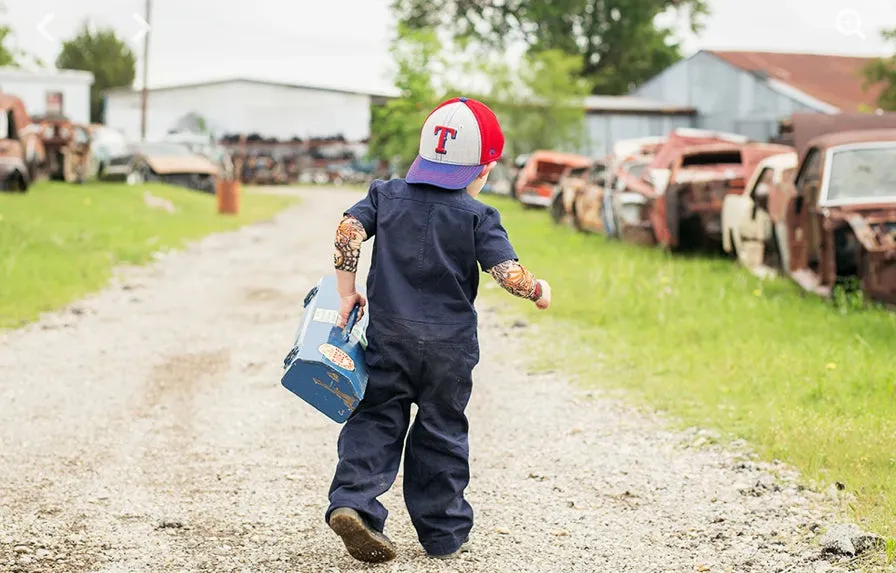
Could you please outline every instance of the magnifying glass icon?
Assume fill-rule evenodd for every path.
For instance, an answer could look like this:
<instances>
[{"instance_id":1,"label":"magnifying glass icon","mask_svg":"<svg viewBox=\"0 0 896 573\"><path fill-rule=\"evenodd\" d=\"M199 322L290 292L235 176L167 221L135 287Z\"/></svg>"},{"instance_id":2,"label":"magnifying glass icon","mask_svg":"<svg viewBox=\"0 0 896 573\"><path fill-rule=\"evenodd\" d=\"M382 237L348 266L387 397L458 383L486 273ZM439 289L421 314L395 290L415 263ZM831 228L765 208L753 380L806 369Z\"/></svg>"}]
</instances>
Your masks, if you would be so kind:
<instances>
[{"instance_id":1,"label":"magnifying glass icon","mask_svg":"<svg viewBox=\"0 0 896 573\"><path fill-rule=\"evenodd\" d=\"M862 22L860 14L854 10L846 9L839 12L836 18L835 27L838 32L846 36L856 36L865 41L866 37L862 31Z\"/></svg>"}]
</instances>

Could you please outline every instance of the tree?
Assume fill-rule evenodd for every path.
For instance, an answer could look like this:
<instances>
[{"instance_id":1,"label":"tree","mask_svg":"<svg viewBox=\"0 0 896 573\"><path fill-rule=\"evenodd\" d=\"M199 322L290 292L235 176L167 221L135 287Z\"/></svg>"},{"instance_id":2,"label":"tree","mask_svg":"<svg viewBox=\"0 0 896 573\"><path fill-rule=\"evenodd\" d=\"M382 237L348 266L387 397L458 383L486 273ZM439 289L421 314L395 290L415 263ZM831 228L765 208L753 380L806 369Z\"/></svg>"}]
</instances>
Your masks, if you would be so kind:
<instances>
[{"instance_id":1,"label":"tree","mask_svg":"<svg viewBox=\"0 0 896 573\"><path fill-rule=\"evenodd\" d=\"M0 27L0 66L5 66L18 67L18 65L15 50L7 46L7 44L12 35L11 27L4 25Z\"/></svg>"},{"instance_id":2,"label":"tree","mask_svg":"<svg viewBox=\"0 0 896 573\"><path fill-rule=\"evenodd\" d=\"M688 15L691 30L700 30L700 17L708 12L706 0L446 0L435 3L428 0L393 0L393 9L401 20L411 28L438 27L449 30L458 38L474 38L496 47L505 47L516 42L523 42L534 52L555 49L582 57L582 75L591 82L594 94L624 94L681 58L672 23L658 26L657 17L670 11L677 16Z\"/></svg>"},{"instance_id":3,"label":"tree","mask_svg":"<svg viewBox=\"0 0 896 573\"><path fill-rule=\"evenodd\" d=\"M865 85L866 90L871 86L883 84L883 90L878 99L878 106L885 111L896 111L896 52L894 55L887 58L881 58L872 62L864 69ZM884 39L892 42L896 42L896 28L894 30L883 32Z\"/></svg>"},{"instance_id":4,"label":"tree","mask_svg":"<svg viewBox=\"0 0 896 573\"><path fill-rule=\"evenodd\" d=\"M91 122L102 122L104 117L104 105L103 92L109 88L129 87L133 84L136 73L136 58L133 52L125 42L117 37L113 29L109 28L95 31L86 22L75 37L63 43L62 50L56 61L57 68L89 71L94 74L94 82L91 88Z\"/></svg>"},{"instance_id":5,"label":"tree","mask_svg":"<svg viewBox=\"0 0 896 573\"><path fill-rule=\"evenodd\" d=\"M0 66L8 67L21 68L27 62L35 66L44 67L44 63L40 59L25 51L11 45L14 38L14 33L10 26L6 25L0 25ZM5 12L0 8L0 14Z\"/></svg>"},{"instance_id":6,"label":"tree","mask_svg":"<svg viewBox=\"0 0 896 573\"><path fill-rule=\"evenodd\" d=\"M448 50L432 29L412 29L401 24L391 50L397 69L395 83L401 95L373 110L369 156L394 161L399 171L406 170L417 155L419 147L419 131L430 111L439 103L450 97L465 96L482 101L493 109L501 122L505 137L505 158L540 148L578 150L583 142L584 126L584 98L590 91L590 83L581 78L582 60L556 49L528 54L517 67L512 66L501 56L473 42L454 42Z\"/></svg>"},{"instance_id":7,"label":"tree","mask_svg":"<svg viewBox=\"0 0 896 573\"><path fill-rule=\"evenodd\" d=\"M431 29L412 30L399 24L398 35L389 50L396 66L395 85L400 94L397 98L389 100L385 105L372 109L371 131L372 135L369 151L369 156L396 162L399 169L406 170L416 157L419 146L419 132L429 112L441 101L443 93L436 87L436 75L442 71L442 44Z\"/></svg>"},{"instance_id":8,"label":"tree","mask_svg":"<svg viewBox=\"0 0 896 573\"><path fill-rule=\"evenodd\" d=\"M490 81L488 93L472 96L490 106L500 119L505 135L505 157L511 157L541 149L579 151L584 145L585 112L584 99L590 92L591 84L581 77L582 63L579 57L566 54L559 50L550 50L526 55L517 70L501 60L483 65L481 70Z\"/></svg>"}]
</instances>

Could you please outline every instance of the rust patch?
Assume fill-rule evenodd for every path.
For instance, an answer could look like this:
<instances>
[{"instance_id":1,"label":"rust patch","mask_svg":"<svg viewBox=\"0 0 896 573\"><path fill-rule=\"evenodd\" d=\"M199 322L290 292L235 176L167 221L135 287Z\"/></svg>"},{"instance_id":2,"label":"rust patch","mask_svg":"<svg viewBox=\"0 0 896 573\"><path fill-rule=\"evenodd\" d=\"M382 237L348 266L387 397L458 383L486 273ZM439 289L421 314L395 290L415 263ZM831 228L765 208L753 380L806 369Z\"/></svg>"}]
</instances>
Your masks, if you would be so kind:
<instances>
[{"instance_id":1,"label":"rust patch","mask_svg":"<svg viewBox=\"0 0 896 573\"><path fill-rule=\"evenodd\" d=\"M355 408L358 402L355 398L341 391L336 387L322 381L317 378L313 378L313 381L318 385L328 390L340 398L348 408L353 409Z\"/></svg>"}]
</instances>

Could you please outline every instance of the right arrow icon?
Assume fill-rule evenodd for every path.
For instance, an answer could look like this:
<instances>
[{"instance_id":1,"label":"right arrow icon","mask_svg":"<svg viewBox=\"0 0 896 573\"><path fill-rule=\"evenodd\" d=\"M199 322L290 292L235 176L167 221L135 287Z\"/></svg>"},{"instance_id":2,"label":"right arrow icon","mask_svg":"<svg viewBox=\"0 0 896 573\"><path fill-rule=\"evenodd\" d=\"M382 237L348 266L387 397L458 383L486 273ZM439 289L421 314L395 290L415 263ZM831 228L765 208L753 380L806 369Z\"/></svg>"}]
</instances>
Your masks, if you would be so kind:
<instances>
[{"instance_id":1,"label":"right arrow icon","mask_svg":"<svg viewBox=\"0 0 896 573\"><path fill-rule=\"evenodd\" d=\"M138 13L134 13L132 16L133 18L141 27L140 31L132 37L132 42L137 42L140 40L152 29L148 22Z\"/></svg>"}]
</instances>

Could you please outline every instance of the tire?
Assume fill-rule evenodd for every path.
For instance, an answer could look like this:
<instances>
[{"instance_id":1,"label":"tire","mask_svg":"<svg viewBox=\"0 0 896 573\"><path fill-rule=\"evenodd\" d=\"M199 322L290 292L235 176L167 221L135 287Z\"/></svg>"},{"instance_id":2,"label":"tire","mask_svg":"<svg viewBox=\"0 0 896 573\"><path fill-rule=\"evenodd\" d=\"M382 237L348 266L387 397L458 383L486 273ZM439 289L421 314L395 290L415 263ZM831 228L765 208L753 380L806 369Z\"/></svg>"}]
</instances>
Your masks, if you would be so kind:
<instances>
[{"instance_id":1,"label":"tire","mask_svg":"<svg viewBox=\"0 0 896 573\"><path fill-rule=\"evenodd\" d=\"M26 182L25 178L22 174L17 172L10 179L10 185L9 190L24 194L28 192L29 188Z\"/></svg>"},{"instance_id":2,"label":"tire","mask_svg":"<svg viewBox=\"0 0 896 573\"><path fill-rule=\"evenodd\" d=\"M551 205L551 217L554 224L559 225L562 223L566 215L563 200L562 194L558 194L554 200Z\"/></svg>"}]
</instances>

